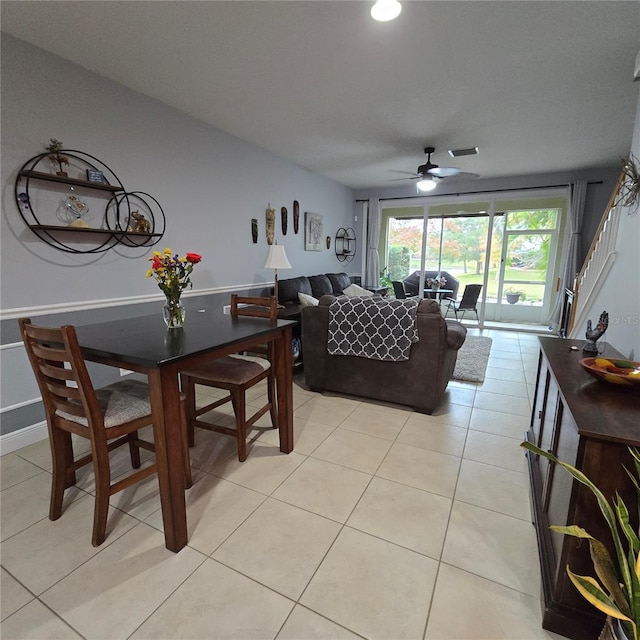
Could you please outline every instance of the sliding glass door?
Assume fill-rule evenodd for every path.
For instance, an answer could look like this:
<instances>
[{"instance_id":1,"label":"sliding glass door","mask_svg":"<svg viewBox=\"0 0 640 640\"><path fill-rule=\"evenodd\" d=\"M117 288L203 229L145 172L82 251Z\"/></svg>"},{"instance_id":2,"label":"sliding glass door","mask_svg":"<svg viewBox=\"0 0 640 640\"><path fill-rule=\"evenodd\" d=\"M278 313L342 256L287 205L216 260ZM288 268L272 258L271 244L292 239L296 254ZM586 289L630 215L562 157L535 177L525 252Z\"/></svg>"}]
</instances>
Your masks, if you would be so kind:
<instances>
[{"instance_id":1,"label":"sliding glass door","mask_svg":"<svg viewBox=\"0 0 640 640\"><path fill-rule=\"evenodd\" d=\"M403 280L409 275L419 270L447 272L459 281L459 299L467 284L483 284L481 314L485 320L545 324L555 295L553 285L558 265L557 250L560 224L564 217L566 198L563 192L557 195L459 202L445 202L431 197L419 206L408 207L398 203L382 207L382 230L379 250L380 262L389 280Z\"/></svg>"}]
</instances>

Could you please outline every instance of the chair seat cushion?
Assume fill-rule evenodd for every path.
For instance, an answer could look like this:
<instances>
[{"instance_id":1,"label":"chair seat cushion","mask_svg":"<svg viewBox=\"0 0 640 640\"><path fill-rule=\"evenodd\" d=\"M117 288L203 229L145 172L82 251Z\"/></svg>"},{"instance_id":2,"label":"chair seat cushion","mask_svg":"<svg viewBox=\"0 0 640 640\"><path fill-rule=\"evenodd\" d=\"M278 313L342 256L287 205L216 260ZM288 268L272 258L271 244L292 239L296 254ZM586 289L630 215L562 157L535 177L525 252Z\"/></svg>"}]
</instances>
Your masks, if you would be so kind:
<instances>
[{"instance_id":1,"label":"chair seat cushion","mask_svg":"<svg viewBox=\"0 0 640 640\"><path fill-rule=\"evenodd\" d=\"M123 380L96 390L95 393L99 404L104 416L104 424L107 428L119 425L151 414L151 408L148 387L146 383L135 380ZM57 410L56 414L68 420L89 427L86 417L69 414L61 410Z\"/></svg>"},{"instance_id":2,"label":"chair seat cushion","mask_svg":"<svg viewBox=\"0 0 640 640\"><path fill-rule=\"evenodd\" d=\"M195 369L191 369L184 372L183 375L197 378L206 379L212 383L217 382L221 382L227 384L243 384L249 381L256 376L270 368L270 362L264 358L234 354L221 358L217 359L202 365Z\"/></svg>"}]
</instances>

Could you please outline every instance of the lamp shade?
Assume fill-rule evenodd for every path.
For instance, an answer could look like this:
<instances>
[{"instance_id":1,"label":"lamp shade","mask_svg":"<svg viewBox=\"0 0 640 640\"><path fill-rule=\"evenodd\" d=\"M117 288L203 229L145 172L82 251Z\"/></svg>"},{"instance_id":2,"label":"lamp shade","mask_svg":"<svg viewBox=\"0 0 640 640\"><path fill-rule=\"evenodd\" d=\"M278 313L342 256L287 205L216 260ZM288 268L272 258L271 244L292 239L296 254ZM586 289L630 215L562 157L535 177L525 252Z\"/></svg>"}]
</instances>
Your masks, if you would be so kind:
<instances>
[{"instance_id":1,"label":"lamp shade","mask_svg":"<svg viewBox=\"0 0 640 640\"><path fill-rule=\"evenodd\" d=\"M264 267L272 269L290 269L292 267L287 258L284 247L280 245L275 244L270 246Z\"/></svg>"}]
</instances>

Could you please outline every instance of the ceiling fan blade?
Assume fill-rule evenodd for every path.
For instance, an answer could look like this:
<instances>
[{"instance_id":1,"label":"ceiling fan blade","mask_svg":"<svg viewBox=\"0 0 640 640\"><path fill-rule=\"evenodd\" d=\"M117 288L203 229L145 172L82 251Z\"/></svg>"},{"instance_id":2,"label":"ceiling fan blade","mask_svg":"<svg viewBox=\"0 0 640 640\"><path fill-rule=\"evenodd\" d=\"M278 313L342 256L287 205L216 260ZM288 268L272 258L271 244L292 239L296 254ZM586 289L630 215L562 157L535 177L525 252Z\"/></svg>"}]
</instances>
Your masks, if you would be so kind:
<instances>
[{"instance_id":1,"label":"ceiling fan blade","mask_svg":"<svg viewBox=\"0 0 640 640\"><path fill-rule=\"evenodd\" d=\"M418 176L419 175L414 172L409 172L397 170L387 170L390 172L396 173L403 174L414 177Z\"/></svg>"},{"instance_id":2,"label":"ceiling fan blade","mask_svg":"<svg viewBox=\"0 0 640 640\"><path fill-rule=\"evenodd\" d=\"M447 181L456 181L470 179L476 179L480 177L480 174L468 172L459 172L455 175L448 178L447 177Z\"/></svg>"},{"instance_id":3,"label":"ceiling fan blade","mask_svg":"<svg viewBox=\"0 0 640 640\"><path fill-rule=\"evenodd\" d=\"M443 167L437 166L428 170L428 174L434 175L438 177L445 178L452 177L457 175L461 172L457 169L452 167Z\"/></svg>"},{"instance_id":4,"label":"ceiling fan blade","mask_svg":"<svg viewBox=\"0 0 640 640\"><path fill-rule=\"evenodd\" d=\"M386 181L398 181L417 180L421 178L421 177L414 174L407 174L407 176L403 178L390 179Z\"/></svg>"}]
</instances>

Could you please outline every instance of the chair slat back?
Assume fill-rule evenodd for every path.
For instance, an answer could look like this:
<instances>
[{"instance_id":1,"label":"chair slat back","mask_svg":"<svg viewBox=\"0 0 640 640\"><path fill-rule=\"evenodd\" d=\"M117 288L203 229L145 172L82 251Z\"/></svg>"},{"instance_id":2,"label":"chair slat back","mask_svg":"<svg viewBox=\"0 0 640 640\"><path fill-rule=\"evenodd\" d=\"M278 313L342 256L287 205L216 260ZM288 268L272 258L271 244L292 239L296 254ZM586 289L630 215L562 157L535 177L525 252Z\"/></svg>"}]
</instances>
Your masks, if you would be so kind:
<instances>
[{"instance_id":1,"label":"chair slat back","mask_svg":"<svg viewBox=\"0 0 640 640\"><path fill-rule=\"evenodd\" d=\"M396 299L406 299L406 293L405 288L403 283L399 281L392 281L393 289L394 287L394 292Z\"/></svg>"},{"instance_id":2,"label":"chair slat back","mask_svg":"<svg viewBox=\"0 0 640 640\"><path fill-rule=\"evenodd\" d=\"M240 316L262 317L274 320L277 318L277 300L274 296L268 297L248 297L231 294L231 315L235 317Z\"/></svg>"},{"instance_id":3,"label":"chair slat back","mask_svg":"<svg viewBox=\"0 0 640 640\"><path fill-rule=\"evenodd\" d=\"M102 415L77 339L75 328L69 325L58 328L39 327L32 324L30 319L22 318L19 322L25 348L38 383L49 420L58 420L57 410L73 415L86 418L89 424L100 419Z\"/></svg>"},{"instance_id":4,"label":"chair slat back","mask_svg":"<svg viewBox=\"0 0 640 640\"><path fill-rule=\"evenodd\" d=\"M466 309L471 310L475 309L481 290L483 285L479 284L469 284L465 286L462 298L458 306L458 310L462 310Z\"/></svg>"}]
</instances>

